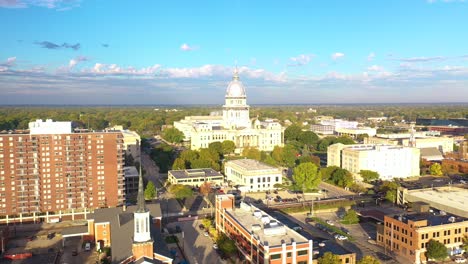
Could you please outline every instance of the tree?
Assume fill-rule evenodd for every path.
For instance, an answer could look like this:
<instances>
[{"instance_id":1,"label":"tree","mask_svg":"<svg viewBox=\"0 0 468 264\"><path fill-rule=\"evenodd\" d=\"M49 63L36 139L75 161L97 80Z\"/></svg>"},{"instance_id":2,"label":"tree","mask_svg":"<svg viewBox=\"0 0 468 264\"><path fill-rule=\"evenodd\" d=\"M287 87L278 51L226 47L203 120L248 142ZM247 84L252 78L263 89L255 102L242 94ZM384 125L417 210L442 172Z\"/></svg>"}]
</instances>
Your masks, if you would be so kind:
<instances>
[{"instance_id":1,"label":"tree","mask_svg":"<svg viewBox=\"0 0 468 264\"><path fill-rule=\"evenodd\" d=\"M364 139L369 137L369 135L367 134L359 134L356 139L358 142L364 142Z\"/></svg>"},{"instance_id":2,"label":"tree","mask_svg":"<svg viewBox=\"0 0 468 264\"><path fill-rule=\"evenodd\" d=\"M148 184L147 184L144 192L145 200L151 200L155 198L156 197L157 191L155 186L152 181L149 181Z\"/></svg>"},{"instance_id":3,"label":"tree","mask_svg":"<svg viewBox=\"0 0 468 264\"><path fill-rule=\"evenodd\" d=\"M310 190L317 189L318 186L321 181L321 177L319 173L318 168L315 164L311 162L306 162L308 163L302 163L295 168L294 169L293 174L293 178L297 187L301 188L301 187L305 190Z\"/></svg>"},{"instance_id":4,"label":"tree","mask_svg":"<svg viewBox=\"0 0 468 264\"><path fill-rule=\"evenodd\" d=\"M228 255L230 255L236 253L238 249L233 240L232 240L223 233L221 234L220 234L216 240L216 242L220 250Z\"/></svg>"},{"instance_id":5,"label":"tree","mask_svg":"<svg viewBox=\"0 0 468 264\"><path fill-rule=\"evenodd\" d=\"M226 140L222 142L222 146L223 154L229 154L234 152L236 147L234 142L230 140Z\"/></svg>"},{"instance_id":6,"label":"tree","mask_svg":"<svg viewBox=\"0 0 468 264\"><path fill-rule=\"evenodd\" d=\"M465 252L468 252L468 235L464 235L463 239L463 243L461 247L462 247Z\"/></svg>"},{"instance_id":7,"label":"tree","mask_svg":"<svg viewBox=\"0 0 468 264\"><path fill-rule=\"evenodd\" d=\"M250 159L252 159L260 161L261 159L261 153L257 148L251 147L247 147L243 149L242 155Z\"/></svg>"},{"instance_id":8,"label":"tree","mask_svg":"<svg viewBox=\"0 0 468 264\"><path fill-rule=\"evenodd\" d=\"M356 263L359 264L380 264L381 262L373 257L368 255L366 256L365 256L360 260Z\"/></svg>"},{"instance_id":9,"label":"tree","mask_svg":"<svg viewBox=\"0 0 468 264\"><path fill-rule=\"evenodd\" d=\"M265 159L262 161L265 163L272 166L277 166L277 164L276 160L275 160L269 155L267 155Z\"/></svg>"},{"instance_id":10,"label":"tree","mask_svg":"<svg viewBox=\"0 0 468 264\"><path fill-rule=\"evenodd\" d=\"M169 128L165 129L163 134L163 138L169 142L174 143L178 143L182 142L184 138L184 134L182 132L175 128Z\"/></svg>"},{"instance_id":11,"label":"tree","mask_svg":"<svg viewBox=\"0 0 468 264\"><path fill-rule=\"evenodd\" d=\"M430 167L430 174L436 176L442 176L443 174L441 165L438 163L433 163Z\"/></svg>"},{"instance_id":12,"label":"tree","mask_svg":"<svg viewBox=\"0 0 468 264\"><path fill-rule=\"evenodd\" d=\"M397 182L391 181L384 181L379 188L380 191L385 193L385 199L393 203L395 203L396 202L397 192L399 185Z\"/></svg>"},{"instance_id":13,"label":"tree","mask_svg":"<svg viewBox=\"0 0 468 264\"><path fill-rule=\"evenodd\" d=\"M208 205L212 205L211 204L210 202L207 198L209 194L210 194L212 190L211 187L212 187L210 182L205 181L200 187L199 190L200 194L204 195L203 196L203 198ZM212 206L208 206L210 207Z\"/></svg>"},{"instance_id":14,"label":"tree","mask_svg":"<svg viewBox=\"0 0 468 264\"><path fill-rule=\"evenodd\" d=\"M193 196L193 192L191 188L189 186L177 184L176 184L169 186L169 192L175 196L175 198L180 199L184 199Z\"/></svg>"},{"instance_id":15,"label":"tree","mask_svg":"<svg viewBox=\"0 0 468 264\"><path fill-rule=\"evenodd\" d=\"M300 127L297 125L293 124L285 129L284 136L286 142L293 140L297 140L302 131L301 127Z\"/></svg>"},{"instance_id":16,"label":"tree","mask_svg":"<svg viewBox=\"0 0 468 264\"><path fill-rule=\"evenodd\" d=\"M359 223L359 218L355 210L349 209L351 210L348 210L343 218L343 219L342 223L347 224L354 224Z\"/></svg>"},{"instance_id":17,"label":"tree","mask_svg":"<svg viewBox=\"0 0 468 264\"><path fill-rule=\"evenodd\" d=\"M218 155L222 155L223 153L223 147L221 142L213 142L209 144L208 149L209 149L218 153Z\"/></svg>"},{"instance_id":18,"label":"tree","mask_svg":"<svg viewBox=\"0 0 468 264\"><path fill-rule=\"evenodd\" d=\"M348 187L354 182L353 177L350 172L345 169L339 168L337 168L332 174L330 180L332 183L340 187Z\"/></svg>"},{"instance_id":19,"label":"tree","mask_svg":"<svg viewBox=\"0 0 468 264\"><path fill-rule=\"evenodd\" d=\"M282 164L283 160L283 148L279 146L275 146L271 154L272 158L278 163Z\"/></svg>"},{"instance_id":20,"label":"tree","mask_svg":"<svg viewBox=\"0 0 468 264\"><path fill-rule=\"evenodd\" d=\"M323 256L318 259L318 264L341 264L342 262L339 256L334 254L330 252L325 252Z\"/></svg>"},{"instance_id":21,"label":"tree","mask_svg":"<svg viewBox=\"0 0 468 264\"><path fill-rule=\"evenodd\" d=\"M191 163L191 167L192 169L203 168L211 168L212 162L209 160L200 159L196 159Z\"/></svg>"},{"instance_id":22,"label":"tree","mask_svg":"<svg viewBox=\"0 0 468 264\"><path fill-rule=\"evenodd\" d=\"M369 183L379 179L380 175L379 176L378 172L373 171L369 170L361 170L359 173L363 179L365 181L363 182Z\"/></svg>"},{"instance_id":23,"label":"tree","mask_svg":"<svg viewBox=\"0 0 468 264\"><path fill-rule=\"evenodd\" d=\"M333 143L341 143L347 145L355 144L355 141L349 137L347 136L341 136L337 138L336 138Z\"/></svg>"},{"instance_id":24,"label":"tree","mask_svg":"<svg viewBox=\"0 0 468 264\"><path fill-rule=\"evenodd\" d=\"M332 174L338 169L340 168L336 166L328 166L330 167L321 168L320 171L322 178L323 181L327 181L331 179Z\"/></svg>"},{"instance_id":25,"label":"tree","mask_svg":"<svg viewBox=\"0 0 468 264\"><path fill-rule=\"evenodd\" d=\"M443 260L448 257L447 249L444 244L436 240L431 239L428 244L427 246L426 257L429 259L439 260Z\"/></svg>"},{"instance_id":26,"label":"tree","mask_svg":"<svg viewBox=\"0 0 468 264\"><path fill-rule=\"evenodd\" d=\"M173 164L172 167L173 170L182 170L186 169L186 163L183 159L179 157L179 158L176 159Z\"/></svg>"},{"instance_id":27,"label":"tree","mask_svg":"<svg viewBox=\"0 0 468 264\"><path fill-rule=\"evenodd\" d=\"M319 138L314 132L310 131L301 131L297 139L303 145L305 145L303 144L311 146L314 145L318 142Z\"/></svg>"},{"instance_id":28,"label":"tree","mask_svg":"<svg viewBox=\"0 0 468 264\"><path fill-rule=\"evenodd\" d=\"M282 152L282 164L290 168L294 166L297 155L298 154L296 150L293 145L287 144L286 144Z\"/></svg>"},{"instance_id":29,"label":"tree","mask_svg":"<svg viewBox=\"0 0 468 264\"><path fill-rule=\"evenodd\" d=\"M220 158L220 156L218 152L216 150L207 148L201 148L199 152L199 158L203 160L207 160L212 161L219 162Z\"/></svg>"}]
</instances>

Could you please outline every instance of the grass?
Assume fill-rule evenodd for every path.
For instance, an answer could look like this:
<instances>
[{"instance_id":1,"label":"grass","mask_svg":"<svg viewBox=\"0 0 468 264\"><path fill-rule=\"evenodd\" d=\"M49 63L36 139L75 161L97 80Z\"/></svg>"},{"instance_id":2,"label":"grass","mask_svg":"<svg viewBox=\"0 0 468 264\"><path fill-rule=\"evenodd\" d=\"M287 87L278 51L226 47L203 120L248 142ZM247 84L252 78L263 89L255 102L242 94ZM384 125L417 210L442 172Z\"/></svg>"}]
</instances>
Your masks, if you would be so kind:
<instances>
[{"instance_id":1,"label":"grass","mask_svg":"<svg viewBox=\"0 0 468 264\"><path fill-rule=\"evenodd\" d=\"M343 200L341 201L335 201L330 203L318 204L319 203L314 204L314 211L317 211L325 209L331 209L344 207L356 205L354 201L347 200ZM283 212L288 213L295 213L306 212L310 211L310 206L299 206L297 207L293 207L281 209Z\"/></svg>"},{"instance_id":2,"label":"grass","mask_svg":"<svg viewBox=\"0 0 468 264\"><path fill-rule=\"evenodd\" d=\"M311 217L315 222L320 224L324 226L329 230L334 233L348 237L349 240L352 241L354 240L354 238L343 231L339 228L335 226L331 225L327 223L323 220L321 218L315 217Z\"/></svg>"}]
</instances>

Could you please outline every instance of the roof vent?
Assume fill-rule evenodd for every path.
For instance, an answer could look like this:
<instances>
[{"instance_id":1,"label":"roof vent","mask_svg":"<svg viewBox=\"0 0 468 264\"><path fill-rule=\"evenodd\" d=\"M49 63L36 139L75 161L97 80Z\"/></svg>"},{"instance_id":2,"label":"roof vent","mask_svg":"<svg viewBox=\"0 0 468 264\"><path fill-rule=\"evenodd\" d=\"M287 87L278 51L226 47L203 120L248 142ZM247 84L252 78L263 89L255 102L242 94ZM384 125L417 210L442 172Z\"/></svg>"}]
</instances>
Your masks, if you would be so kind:
<instances>
[{"instance_id":1,"label":"roof vent","mask_svg":"<svg viewBox=\"0 0 468 264\"><path fill-rule=\"evenodd\" d=\"M456 219L454 216L452 216L448 218L448 221L452 223L454 223Z\"/></svg>"},{"instance_id":2,"label":"roof vent","mask_svg":"<svg viewBox=\"0 0 468 264\"><path fill-rule=\"evenodd\" d=\"M270 223L270 219L267 215L263 215L261 218L261 222L264 224L266 224Z\"/></svg>"},{"instance_id":3,"label":"roof vent","mask_svg":"<svg viewBox=\"0 0 468 264\"><path fill-rule=\"evenodd\" d=\"M253 224L252 227L252 231L256 231L261 230L261 226L258 224Z\"/></svg>"}]
</instances>

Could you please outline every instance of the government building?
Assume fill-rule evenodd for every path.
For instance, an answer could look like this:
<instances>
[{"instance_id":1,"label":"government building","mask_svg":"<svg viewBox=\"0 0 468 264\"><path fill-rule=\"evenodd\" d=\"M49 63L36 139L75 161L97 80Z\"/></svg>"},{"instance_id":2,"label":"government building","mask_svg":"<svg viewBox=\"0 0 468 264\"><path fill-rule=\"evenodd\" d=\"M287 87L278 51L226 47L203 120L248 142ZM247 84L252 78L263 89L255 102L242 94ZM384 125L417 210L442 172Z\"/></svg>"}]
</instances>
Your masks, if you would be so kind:
<instances>
[{"instance_id":1,"label":"government building","mask_svg":"<svg viewBox=\"0 0 468 264\"><path fill-rule=\"evenodd\" d=\"M190 141L191 150L196 150L202 148L207 148L211 142L221 142L225 140L230 140L234 142L236 146L236 152L239 153L246 147L254 147L262 151L272 151L275 146L283 146L283 138L284 128L277 122L270 120L260 121L258 118L250 119L249 110L245 89L236 71L234 74L233 79L228 85L225 97L225 102L222 116L189 116L182 120L174 122L174 127L184 133L185 141Z\"/></svg>"}]
</instances>

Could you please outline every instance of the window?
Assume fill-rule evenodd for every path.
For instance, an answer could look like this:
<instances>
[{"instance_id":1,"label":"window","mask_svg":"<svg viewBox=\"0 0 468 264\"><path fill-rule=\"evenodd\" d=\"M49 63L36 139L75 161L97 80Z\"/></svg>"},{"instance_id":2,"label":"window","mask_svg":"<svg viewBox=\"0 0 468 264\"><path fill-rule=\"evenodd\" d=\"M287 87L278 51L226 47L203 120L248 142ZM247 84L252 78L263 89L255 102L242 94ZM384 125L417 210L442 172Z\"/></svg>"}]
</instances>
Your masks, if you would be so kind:
<instances>
[{"instance_id":1,"label":"window","mask_svg":"<svg viewBox=\"0 0 468 264\"><path fill-rule=\"evenodd\" d=\"M292 256L292 253L291 252L287 252L287 256L288 258Z\"/></svg>"},{"instance_id":2,"label":"window","mask_svg":"<svg viewBox=\"0 0 468 264\"><path fill-rule=\"evenodd\" d=\"M308 253L308 251L306 250L300 250L302 251L298 251L297 254L299 256L307 255Z\"/></svg>"},{"instance_id":3,"label":"window","mask_svg":"<svg viewBox=\"0 0 468 264\"><path fill-rule=\"evenodd\" d=\"M281 257L281 255L279 254L273 254L275 255L271 255L270 258L272 260L280 259Z\"/></svg>"}]
</instances>

